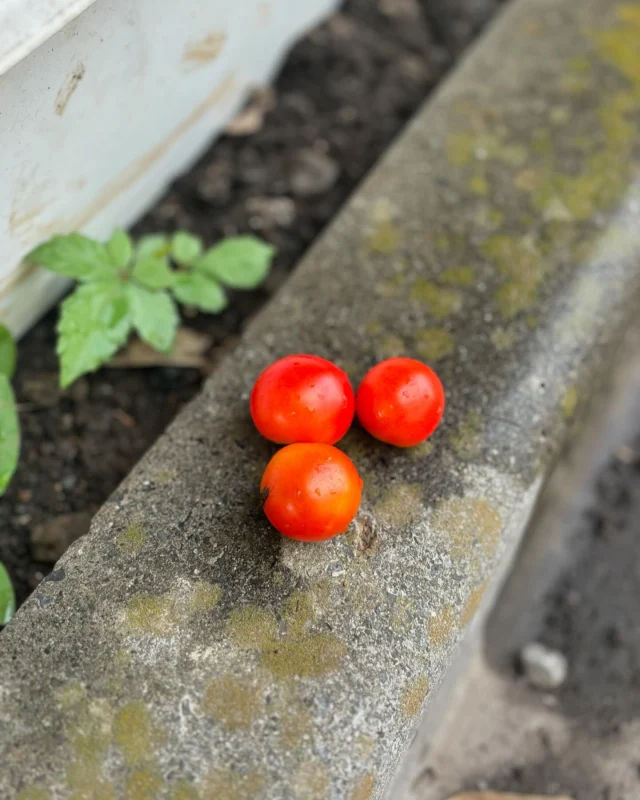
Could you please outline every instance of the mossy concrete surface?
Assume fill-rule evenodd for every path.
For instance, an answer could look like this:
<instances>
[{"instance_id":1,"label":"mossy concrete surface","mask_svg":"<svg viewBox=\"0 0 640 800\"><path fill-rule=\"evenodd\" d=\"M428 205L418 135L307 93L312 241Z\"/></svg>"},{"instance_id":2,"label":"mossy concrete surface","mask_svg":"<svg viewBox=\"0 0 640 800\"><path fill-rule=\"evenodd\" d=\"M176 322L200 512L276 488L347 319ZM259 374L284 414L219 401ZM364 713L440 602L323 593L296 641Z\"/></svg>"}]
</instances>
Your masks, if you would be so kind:
<instances>
[{"instance_id":1,"label":"mossy concrete surface","mask_svg":"<svg viewBox=\"0 0 640 800\"><path fill-rule=\"evenodd\" d=\"M605 368L628 317L634 312L640 280L640 4L590 0L519 0L510 6L434 99L424 108L303 262L280 296L253 322L240 345L98 514L89 536L75 544L0 637L0 796L24 800L106 798L370 800L381 796L430 696L437 687L505 552L520 533L554 457ZM270 529L259 507L259 477L274 448L253 430L246 407L252 381L270 361L289 352L313 352L338 361L356 382L377 359L398 353L431 359L441 373L449 399L444 424L427 445L405 452L376 443L356 427L342 443L366 480L362 508L349 533L325 544L309 545L284 540Z\"/></svg>"}]
</instances>

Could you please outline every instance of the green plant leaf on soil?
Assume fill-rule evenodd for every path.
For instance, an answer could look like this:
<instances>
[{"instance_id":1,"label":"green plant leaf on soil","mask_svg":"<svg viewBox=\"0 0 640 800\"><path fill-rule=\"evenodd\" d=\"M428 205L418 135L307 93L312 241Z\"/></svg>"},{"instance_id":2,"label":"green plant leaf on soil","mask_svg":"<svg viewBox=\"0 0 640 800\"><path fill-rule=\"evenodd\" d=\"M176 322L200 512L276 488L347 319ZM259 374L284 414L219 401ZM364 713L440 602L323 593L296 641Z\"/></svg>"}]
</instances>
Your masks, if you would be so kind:
<instances>
[{"instance_id":1,"label":"green plant leaf on soil","mask_svg":"<svg viewBox=\"0 0 640 800\"><path fill-rule=\"evenodd\" d=\"M133 243L130 236L122 229L115 229L110 238L106 243L106 247L113 264L119 268L123 268L127 266L131 259L133 251Z\"/></svg>"},{"instance_id":2,"label":"green plant leaf on soil","mask_svg":"<svg viewBox=\"0 0 640 800\"><path fill-rule=\"evenodd\" d=\"M0 324L0 374L7 376L8 378L12 377L15 369L16 355L16 345L10 331L5 326Z\"/></svg>"},{"instance_id":3,"label":"green plant leaf on soil","mask_svg":"<svg viewBox=\"0 0 640 800\"><path fill-rule=\"evenodd\" d=\"M131 283L126 286L132 322L143 341L160 352L168 352L171 348L174 340L179 318L174 302L168 293L163 291L151 291L135 284Z\"/></svg>"},{"instance_id":4,"label":"green plant leaf on soil","mask_svg":"<svg viewBox=\"0 0 640 800\"><path fill-rule=\"evenodd\" d=\"M64 389L81 375L96 369L108 360L127 340L132 325L123 283L113 280L102 281L80 286L63 301L57 328L58 337L57 350L60 360L60 383Z\"/></svg>"},{"instance_id":5,"label":"green plant leaf on soil","mask_svg":"<svg viewBox=\"0 0 640 800\"><path fill-rule=\"evenodd\" d=\"M169 255L171 248L169 238L164 234L150 234L144 236L139 239L136 245L136 257L140 260L147 257L164 258Z\"/></svg>"},{"instance_id":6,"label":"green plant leaf on soil","mask_svg":"<svg viewBox=\"0 0 640 800\"><path fill-rule=\"evenodd\" d=\"M67 235L55 236L37 247L26 256L27 261L47 268L56 273L81 281L107 279L114 274L114 267L106 247L102 244L90 238L78 233L72 233Z\"/></svg>"},{"instance_id":7,"label":"green plant leaf on soil","mask_svg":"<svg viewBox=\"0 0 640 800\"><path fill-rule=\"evenodd\" d=\"M173 288L173 293L178 300L185 305L192 306L209 313L219 313L227 306L227 297L219 283L205 274L195 271L179 275Z\"/></svg>"},{"instance_id":8,"label":"green plant leaf on soil","mask_svg":"<svg viewBox=\"0 0 640 800\"><path fill-rule=\"evenodd\" d=\"M15 612L15 597L14 592L9 575L4 565L0 562L0 627L7 625Z\"/></svg>"},{"instance_id":9,"label":"green plant leaf on soil","mask_svg":"<svg viewBox=\"0 0 640 800\"><path fill-rule=\"evenodd\" d=\"M196 268L204 271L219 280L228 287L236 289L252 289L259 285L264 279L269 271L275 251L274 247L253 236L229 237L208 250L196 263Z\"/></svg>"},{"instance_id":10,"label":"green plant leaf on soil","mask_svg":"<svg viewBox=\"0 0 640 800\"><path fill-rule=\"evenodd\" d=\"M200 238L188 233L179 231L173 235L171 243L171 252L172 256L177 263L181 265L188 265L194 262L202 253L202 243Z\"/></svg>"},{"instance_id":11,"label":"green plant leaf on soil","mask_svg":"<svg viewBox=\"0 0 640 800\"><path fill-rule=\"evenodd\" d=\"M18 415L13 392L9 379L6 375L0 374L0 496L4 493L15 471L18 462L20 446L20 432Z\"/></svg>"},{"instance_id":12,"label":"green plant leaf on soil","mask_svg":"<svg viewBox=\"0 0 640 800\"><path fill-rule=\"evenodd\" d=\"M168 288L174 284L176 279L176 273L171 270L165 258L160 258L152 256L145 256L136 261L133 268L132 275L133 279L144 286L151 289L164 289Z\"/></svg>"}]
</instances>

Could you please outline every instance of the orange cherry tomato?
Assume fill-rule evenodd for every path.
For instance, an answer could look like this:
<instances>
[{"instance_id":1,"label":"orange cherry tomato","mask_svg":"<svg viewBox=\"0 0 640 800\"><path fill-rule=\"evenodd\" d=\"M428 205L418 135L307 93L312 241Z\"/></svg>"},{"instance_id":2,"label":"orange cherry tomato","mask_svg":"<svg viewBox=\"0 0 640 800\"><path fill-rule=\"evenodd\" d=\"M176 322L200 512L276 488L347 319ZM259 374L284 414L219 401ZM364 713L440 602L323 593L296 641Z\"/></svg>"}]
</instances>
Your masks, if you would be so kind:
<instances>
[{"instance_id":1,"label":"orange cherry tomato","mask_svg":"<svg viewBox=\"0 0 640 800\"><path fill-rule=\"evenodd\" d=\"M358 510L363 483L352 461L342 452L331 445L320 443L299 443L286 446L275 454L265 469L260 487L264 500L264 512L271 523L282 535L303 541L317 541L330 538L345 531Z\"/></svg>"},{"instance_id":2,"label":"orange cherry tomato","mask_svg":"<svg viewBox=\"0 0 640 800\"><path fill-rule=\"evenodd\" d=\"M357 416L365 429L376 438L384 442L401 447L410 447L418 444L430 436L438 426L444 412L445 402L444 390L436 373L424 363L408 358L391 358L376 365L366 374L357 392L356 401Z\"/></svg>"},{"instance_id":3,"label":"orange cherry tomato","mask_svg":"<svg viewBox=\"0 0 640 800\"><path fill-rule=\"evenodd\" d=\"M253 388L250 400L251 415L258 430L266 438L280 444L299 442L319 442L333 444L345 435L354 417L355 403L353 390L347 375L334 364L327 360L313 355L291 355L274 362L261 373Z\"/></svg>"}]
</instances>

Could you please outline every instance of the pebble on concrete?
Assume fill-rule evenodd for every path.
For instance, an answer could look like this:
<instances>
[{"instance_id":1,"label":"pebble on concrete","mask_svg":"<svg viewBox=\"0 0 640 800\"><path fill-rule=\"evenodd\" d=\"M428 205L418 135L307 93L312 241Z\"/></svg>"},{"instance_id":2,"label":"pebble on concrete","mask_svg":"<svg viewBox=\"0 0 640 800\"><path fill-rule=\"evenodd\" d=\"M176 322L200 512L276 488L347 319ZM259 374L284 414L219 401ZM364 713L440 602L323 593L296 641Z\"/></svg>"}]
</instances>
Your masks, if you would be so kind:
<instances>
[{"instance_id":1,"label":"pebble on concrete","mask_svg":"<svg viewBox=\"0 0 640 800\"><path fill-rule=\"evenodd\" d=\"M549 648L539 642L530 642L522 650L520 656L521 664L526 678L533 687L543 690L551 690L559 688L566 679L568 671L568 665L566 657L558 651Z\"/></svg>"},{"instance_id":2,"label":"pebble on concrete","mask_svg":"<svg viewBox=\"0 0 640 800\"><path fill-rule=\"evenodd\" d=\"M338 179L340 169L336 161L323 153L310 149L303 149L296 154L290 178L290 185L294 194L301 197L321 194L331 189Z\"/></svg>"}]
</instances>

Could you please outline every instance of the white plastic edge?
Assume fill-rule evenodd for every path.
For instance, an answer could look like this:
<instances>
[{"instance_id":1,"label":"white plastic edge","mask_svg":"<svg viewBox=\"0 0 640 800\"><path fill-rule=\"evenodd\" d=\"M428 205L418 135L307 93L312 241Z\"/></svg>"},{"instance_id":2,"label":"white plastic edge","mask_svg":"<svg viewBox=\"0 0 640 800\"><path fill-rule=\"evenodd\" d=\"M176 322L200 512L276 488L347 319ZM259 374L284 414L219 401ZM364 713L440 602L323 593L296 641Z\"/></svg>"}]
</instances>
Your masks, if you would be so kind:
<instances>
[{"instance_id":1,"label":"white plastic edge","mask_svg":"<svg viewBox=\"0 0 640 800\"><path fill-rule=\"evenodd\" d=\"M95 0L0 0L0 77L95 2Z\"/></svg>"}]
</instances>

